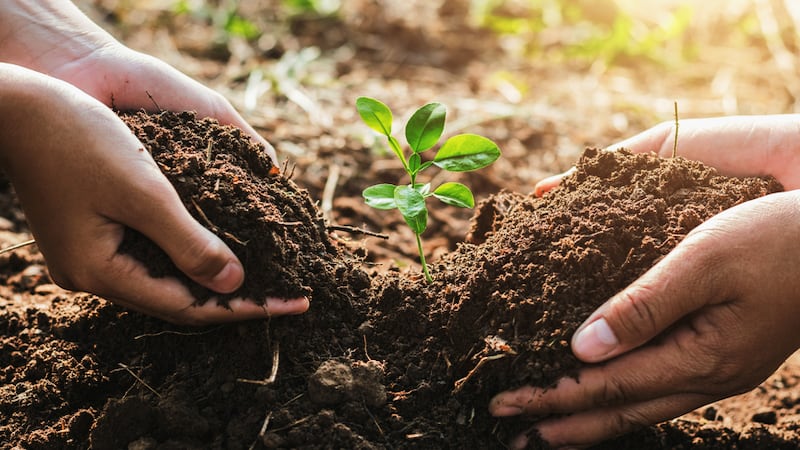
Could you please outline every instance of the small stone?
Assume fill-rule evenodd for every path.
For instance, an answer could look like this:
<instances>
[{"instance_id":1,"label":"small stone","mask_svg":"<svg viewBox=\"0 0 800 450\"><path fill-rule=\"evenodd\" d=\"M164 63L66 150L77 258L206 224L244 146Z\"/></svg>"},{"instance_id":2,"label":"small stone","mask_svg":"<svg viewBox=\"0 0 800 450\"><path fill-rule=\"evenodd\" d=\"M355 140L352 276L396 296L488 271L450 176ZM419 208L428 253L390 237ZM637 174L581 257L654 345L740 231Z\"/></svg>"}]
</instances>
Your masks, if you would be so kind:
<instances>
[{"instance_id":1,"label":"small stone","mask_svg":"<svg viewBox=\"0 0 800 450\"><path fill-rule=\"evenodd\" d=\"M38 295L49 295L61 291L61 288L54 284L50 283L46 283L38 285L34 289L34 293Z\"/></svg>"},{"instance_id":2,"label":"small stone","mask_svg":"<svg viewBox=\"0 0 800 450\"><path fill-rule=\"evenodd\" d=\"M315 403L326 405L336 404L344 401L348 399L353 386L353 376L352 371L349 365L338 361L329 360L322 363L316 371L309 379L308 384L308 391L310 400Z\"/></svg>"},{"instance_id":3,"label":"small stone","mask_svg":"<svg viewBox=\"0 0 800 450\"><path fill-rule=\"evenodd\" d=\"M13 221L5 217L0 216L0 230L5 231L9 231L13 230L14 226L14 225Z\"/></svg>"},{"instance_id":4,"label":"small stone","mask_svg":"<svg viewBox=\"0 0 800 450\"><path fill-rule=\"evenodd\" d=\"M269 449L274 448L278 448L285 447L285 442L284 438L277 434L278 433L269 432L262 435L262 443L264 447Z\"/></svg>"},{"instance_id":5,"label":"small stone","mask_svg":"<svg viewBox=\"0 0 800 450\"><path fill-rule=\"evenodd\" d=\"M150 450L154 449L158 447L158 442L154 438L148 437L143 437L129 443L127 447L128 450Z\"/></svg>"},{"instance_id":6,"label":"small stone","mask_svg":"<svg viewBox=\"0 0 800 450\"><path fill-rule=\"evenodd\" d=\"M384 405L387 399L386 389L383 383L385 370L384 365L374 359L366 362L355 362L352 368L353 378L353 392L357 398L362 398L366 405L370 407L378 407Z\"/></svg>"},{"instance_id":7,"label":"small stone","mask_svg":"<svg viewBox=\"0 0 800 450\"><path fill-rule=\"evenodd\" d=\"M771 425L775 425L777 422L777 413L773 410L765 410L754 413L752 417L752 421L754 422Z\"/></svg>"}]
</instances>

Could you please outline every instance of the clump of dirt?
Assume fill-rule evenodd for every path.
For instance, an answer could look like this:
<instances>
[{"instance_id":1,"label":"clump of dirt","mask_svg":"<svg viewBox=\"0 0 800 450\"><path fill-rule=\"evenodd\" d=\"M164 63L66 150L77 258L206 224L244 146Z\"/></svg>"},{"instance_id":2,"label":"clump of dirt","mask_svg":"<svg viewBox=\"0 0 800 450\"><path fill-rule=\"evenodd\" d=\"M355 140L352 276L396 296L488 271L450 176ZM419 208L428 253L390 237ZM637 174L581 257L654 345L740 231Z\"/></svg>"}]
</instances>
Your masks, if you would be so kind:
<instances>
[{"instance_id":1,"label":"clump of dirt","mask_svg":"<svg viewBox=\"0 0 800 450\"><path fill-rule=\"evenodd\" d=\"M311 295L315 291L336 284L353 264L327 236L326 224L311 198L276 167L261 145L255 143L235 127L221 125L212 118L198 119L190 112L177 113L164 111L154 115L141 111L121 114L122 118L148 150L163 172L176 189L188 211L202 224L217 234L233 251L245 267L246 278L240 289L233 293L221 296L189 280L154 243L135 230L127 229L119 250L145 262L154 277L176 277L191 287L191 291L201 302L215 295L222 300L238 297L263 300L267 297L292 298Z\"/></svg>"},{"instance_id":2,"label":"clump of dirt","mask_svg":"<svg viewBox=\"0 0 800 450\"><path fill-rule=\"evenodd\" d=\"M308 314L197 329L172 325L116 307L91 295L62 292L45 278L23 275L41 259L23 249L19 264L0 264L0 279L29 281L0 284L0 401L0 441L28 449L63 448L361 448L504 448L511 438L529 426L525 418L496 419L488 416L487 401L498 391L530 383L546 387L565 374L575 374L582 364L571 355L568 342L573 331L595 307L644 272L701 222L726 207L782 189L774 179L731 179L693 161L588 149L579 162L577 172L544 199L504 191L482 202L473 221L472 239L433 265L435 281L428 285L418 273L392 270L366 275L330 235L308 195L272 170L271 162L238 131L186 113L134 114L124 116L183 197L186 207L237 251L248 270L248 296L312 294L314 301ZM795 428L732 427L715 412L707 422L670 422L615 440L605 448L796 448L800 440ZM167 258L140 236L128 234L123 249L148 262ZM793 413L797 399L786 398L767 419L778 424ZM169 264L151 269L158 276L179 276ZM800 377L781 377L781 388L797 386Z\"/></svg>"}]
</instances>

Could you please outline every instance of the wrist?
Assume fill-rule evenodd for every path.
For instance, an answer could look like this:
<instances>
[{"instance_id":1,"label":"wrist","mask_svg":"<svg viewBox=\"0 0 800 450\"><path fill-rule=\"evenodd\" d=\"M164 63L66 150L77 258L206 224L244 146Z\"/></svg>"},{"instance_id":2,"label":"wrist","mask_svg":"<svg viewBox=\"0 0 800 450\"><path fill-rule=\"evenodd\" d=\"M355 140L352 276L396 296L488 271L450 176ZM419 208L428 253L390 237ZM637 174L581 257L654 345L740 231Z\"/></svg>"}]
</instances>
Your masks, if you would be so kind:
<instances>
[{"instance_id":1,"label":"wrist","mask_svg":"<svg viewBox=\"0 0 800 450\"><path fill-rule=\"evenodd\" d=\"M93 101L81 91L70 84L24 67L0 62L0 167L7 172L12 182L16 182L21 166L33 166L42 162L40 156L48 153L53 146L65 145L65 130L76 123L73 119L78 112L87 113L92 109Z\"/></svg>"},{"instance_id":2,"label":"wrist","mask_svg":"<svg viewBox=\"0 0 800 450\"><path fill-rule=\"evenodd\" d=\"M0 9L0 40L0 61L6 62L29 68L33 70L58 77L57 72L64 70L70 70L71 66L105 47L118 43L114 38L84 15L71 1L57 0L7 0Z\"/></svg>"}]
</instances>

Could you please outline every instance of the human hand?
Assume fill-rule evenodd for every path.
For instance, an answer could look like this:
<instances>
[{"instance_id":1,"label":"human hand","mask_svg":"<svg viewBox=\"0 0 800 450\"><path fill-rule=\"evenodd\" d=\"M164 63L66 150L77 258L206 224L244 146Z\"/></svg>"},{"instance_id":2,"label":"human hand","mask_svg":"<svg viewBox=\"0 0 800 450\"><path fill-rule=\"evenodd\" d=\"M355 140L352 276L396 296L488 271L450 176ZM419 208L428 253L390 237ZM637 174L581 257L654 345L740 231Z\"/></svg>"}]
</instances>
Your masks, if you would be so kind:
<instances>
[{"instance_id":1,"label":"human hand","mask_svg":"<svg viewBox=\"0 0 800 450\"><path fill-rule=\"evenodd\" d=\"M176 111L195 110L199 117L211 117L223 124L236 126L246 132L258 143L262 144L275 163L277 159L274 148L247 123L223 96L189 77L159 59L133 50L123 45L87 17L71 1L57 0L9 0L0 11L0 29L7 31L0 34L0 60L23 66L65 81L81 89L108 106L123 110L144 109L153 112L159 109Z\"/></svg>"},{"instance_id":2,"label":"human hand","mask_svg":"<svg viewBox=\"0 0 800 450\"><path fill-rule=\"evenodd\" d=\"M195 281L219 293L234 292L241 284L244 276L241 264L219 238L196 222L183 206L177 194L140 143L122 121L107 107L72 85L21 67L0 63L0 146L3 166L17 191L37 243L45 258L52 278L63 287L95 293L128 307L174 322L196 324L300 313L308 308L308 299L267 299L263 306L239 299L231 301L227 310L212 301L200 306L193 306L194 300L187 289L175 279L152 279L142 264L129 256L117 253L126 226L140 231L165 250L177 267Z\"/></svg>"},{"instance_id":3,"label":"human hand","mask_svg":"<svg viewBox=\"0 0 800 450\"><path fill-rule=\"evenodd\" d=\"M551 389L526 387L496 395L490 403L490 412L499 417L526 413L545 418L533 427L553 448L579 448L629 432L636 428L667 420L717 400L752 389L765 379L800 345L796 322L800 309L800 278L796 277L800 261L800 191L790 191L746 202L723 212L697 227L671 252L643 276L597 309L577 330L570 343L577 358L592 364L579 372L579 381L566 377ZM512 445L516 448L527 446L528 436L520 436Z\"/></svg>"},{"instance_id":4,"label":"human hand","mask_svg":"<svg viewBox=\"0 0 800 450\"><path fill-rule=\"evenodd\" d=\"M788 190L800 187L800 171L795 170L800 164L800 144L796 138L800 133L800 115L788 115L738 116L698 119L686 119L679 122L677 154L687 159L700 161L728 176L754 176L773 175ZM653 152L662 157L670 157L673 151L675 128L674 122L665 122L659 125L612 146L608 149L626 148L635 153ZM571 169L566 172L543 179L533 188L536 195L541 196L559 184L562 178L575 170Z\"/></svg>"}]
</instances>

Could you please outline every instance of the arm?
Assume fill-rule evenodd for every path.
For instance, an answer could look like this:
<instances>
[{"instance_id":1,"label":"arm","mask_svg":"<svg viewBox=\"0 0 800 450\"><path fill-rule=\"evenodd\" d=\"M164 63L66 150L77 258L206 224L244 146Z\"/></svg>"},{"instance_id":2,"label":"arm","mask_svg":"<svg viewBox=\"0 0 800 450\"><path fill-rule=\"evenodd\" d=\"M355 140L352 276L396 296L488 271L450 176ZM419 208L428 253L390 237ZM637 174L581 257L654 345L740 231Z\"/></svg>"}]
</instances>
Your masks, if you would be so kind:
<instances>
[{"instance_id":1,"label":"arm","mask_svg":"<svg viewBox=\"0 0 800 450\"><path fill-rule=\"evenodd\" d=\"M81 89L106 105L122 110L139 109L153 110L154 106L149 96L153 97L161 108L169 110L194 110L202 117L214 117L222 123L236 126L247 132L254 140L263 145L270 156L277 162L274 148L245 121L223 96L199 83L160 60L127 48L90 20L69 0L5 0L0 10L0 60L29 68L65 81Z\"/></svg>"}]
</instances>

